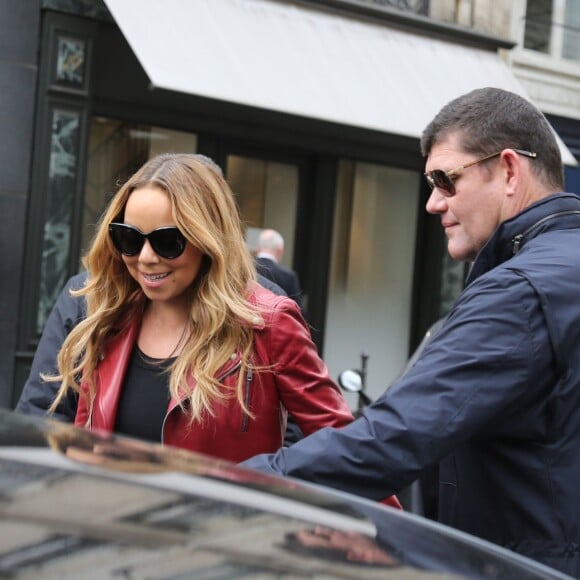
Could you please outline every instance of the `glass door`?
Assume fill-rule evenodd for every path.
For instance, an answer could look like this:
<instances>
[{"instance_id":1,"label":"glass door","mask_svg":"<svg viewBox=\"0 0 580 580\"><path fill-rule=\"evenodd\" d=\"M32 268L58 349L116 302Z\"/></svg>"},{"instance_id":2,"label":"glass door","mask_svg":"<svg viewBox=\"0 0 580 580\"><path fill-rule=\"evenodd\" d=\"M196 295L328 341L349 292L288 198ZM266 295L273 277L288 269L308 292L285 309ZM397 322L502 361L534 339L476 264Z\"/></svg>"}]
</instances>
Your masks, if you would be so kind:
<instances>
[{"instance_id":1,"label":"glass door","mask_svg":"<svg viewBox=\"0 0 580 580\"><path fill-rule=\"evenodd\" d=\"M226 172L228 181L237 199L241 214L247 233L247 242L251 251L255 251L258 235L263 228L270 228L276 230L283 236L285 250L281 263L292 269L293 263L299 190L299 165L236 155L227 155Z\"/></svg>"},{"instance_id":2,"label":"glass door","mask_svg":"<svg viewBox=\"0 0 580 580\"><path fill-rule=\"evenodd\" d=\"M324 358L334 378L344 369L360 367L360 353L368 354L368 393L374 399L394 380L404 367L408 356L417 219L420 174L414 171L385 166L342 160L340 164L335 212L324 349ZM349 403L356 404L356 398L348 396Z\"/></svg>"}]
</instances>

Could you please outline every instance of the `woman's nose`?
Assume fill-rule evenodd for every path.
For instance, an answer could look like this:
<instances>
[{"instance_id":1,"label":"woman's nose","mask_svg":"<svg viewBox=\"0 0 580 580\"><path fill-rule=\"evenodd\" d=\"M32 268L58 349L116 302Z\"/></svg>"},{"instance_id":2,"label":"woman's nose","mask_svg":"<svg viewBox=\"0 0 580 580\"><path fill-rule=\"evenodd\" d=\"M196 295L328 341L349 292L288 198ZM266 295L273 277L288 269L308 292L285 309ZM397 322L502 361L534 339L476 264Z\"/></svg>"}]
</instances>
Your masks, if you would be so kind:
<instances>
[{"instance_id":1,"label":"woman's nose","mask_svg":"<svg viewBox=\"0 0 580 580\"><path fill-rule=\"evenodd\" d=\"M139 254L139 261L145 262L149 263L153 261L159 261L159 257L150 245L149 240L146 239L142 248Z\"/></svg>"}]
</instances>

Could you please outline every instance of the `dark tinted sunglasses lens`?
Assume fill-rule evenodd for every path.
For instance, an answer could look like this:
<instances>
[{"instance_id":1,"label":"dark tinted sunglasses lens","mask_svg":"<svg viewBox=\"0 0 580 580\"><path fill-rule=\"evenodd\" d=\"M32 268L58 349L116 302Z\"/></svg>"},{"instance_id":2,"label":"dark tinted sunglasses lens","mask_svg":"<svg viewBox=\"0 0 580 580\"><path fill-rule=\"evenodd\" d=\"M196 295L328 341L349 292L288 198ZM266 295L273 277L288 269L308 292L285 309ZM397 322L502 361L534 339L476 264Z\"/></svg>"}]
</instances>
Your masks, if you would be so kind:
<instances>
[{"instance_id":1,"label":"dark tinted sunglasses lens","mask_svg":"<svg viewBox=\"0 0 580 580\"><path fill-rule=\"evenodd\" d=\"M430 174L434 184L434 186L451 196L455 194L455 187L453 182L451 178L442 170L433 170Z\"/></svg>"},{"instance_id":2,"label":"dark tinted sunglasses lens","mask_svg":"<svg viewBox=\"0 0 580 580\"><path fill-rule=\"evenodd\" d=\"M165 229L154 230L148 237L149 241L154 251L160 256L167 259L171 259L176 258L182 254L185 248L186 241L184 237L177 228L163 228Z\"/></svg>"},{"instance_id":3,"label":"dark tinted sunglasses lens","mask_svg":"<svg viewBox=\"0 0 580 580\"><path fill-rule=\"evenodd\" d=\"M143 247L145 238L141 233L136 230L120 224L110 224L109 229L111 239L116 249L121 253L130 256L138 254Z\"/></svg>"}]
</instances>

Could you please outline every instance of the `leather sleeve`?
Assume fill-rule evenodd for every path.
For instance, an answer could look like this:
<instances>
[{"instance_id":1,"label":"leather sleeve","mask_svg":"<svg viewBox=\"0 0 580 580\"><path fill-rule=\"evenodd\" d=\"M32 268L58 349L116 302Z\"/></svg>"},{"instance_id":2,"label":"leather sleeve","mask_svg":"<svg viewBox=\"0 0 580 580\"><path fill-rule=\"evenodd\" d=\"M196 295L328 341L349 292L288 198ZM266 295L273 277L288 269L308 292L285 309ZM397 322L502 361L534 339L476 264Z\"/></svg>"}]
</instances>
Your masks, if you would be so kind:
<instances>
[{"instance_id":1,"label":"leather sleeve","mask_svg":"<svg viewBox=\"0 0 580 580\"><path fill-rule=\"evenodd\" d=\"M282 298L276 301L266 317L266 326L262 330L263 337L262 344L267 350L268 359L274 366L275 379L280 398L289 412L306 436L323 427L343 427L353 420L352 414L340 390L330 377L326 365L319 356L316 347L311 338L310 332L302 316L299 308L293 300Z\"/></svg>"}]
</instances>

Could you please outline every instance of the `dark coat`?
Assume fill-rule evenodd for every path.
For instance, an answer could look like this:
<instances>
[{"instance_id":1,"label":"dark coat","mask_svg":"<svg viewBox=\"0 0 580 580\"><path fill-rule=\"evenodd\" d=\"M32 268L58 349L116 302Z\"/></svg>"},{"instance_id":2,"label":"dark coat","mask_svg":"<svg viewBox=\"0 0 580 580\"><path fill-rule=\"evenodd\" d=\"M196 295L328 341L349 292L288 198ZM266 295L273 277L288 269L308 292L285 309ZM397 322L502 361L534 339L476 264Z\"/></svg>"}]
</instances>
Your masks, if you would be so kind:
<instances>
[{"instance_id":1,"label":"dark coat","mask_svg":"<svg viewBox=\"0 0 580 580\"><path fill-rule=\"evenodd\" d=\"M296 302L304 313L302 292L298 275L295 271L281 265L271 259L263 257L257 257L255 261L258 274L270 280L285 290L286 294Z\"/></svg>"},{"instance_id":2,"label":"dark coat","mask_svg":"<svg viewBox=\"0 0 580 580\"><path fill-rule=\"evenodd\" d=\"M440 519L445 523L513 550L579 578L580 574L580 324L580 198L571 194L556 194L539 201L500 226L477 257L464 290L440 330L410 370L364 412L364 416L342 430L325 429L272 456L259 456L244 465L325 484L378 500L387 491L397 492L414 480L421 469L440 460Z\"/></svg>"},{"instance_id":3,"label":"dark coat","mask_svg":"<svg viewBox=\"0 0 580 580\"><path fill-rule=\"evenodd\" d=\"M83 272L70 278L65 287L61 292L47 320L35 353L30 372L16 407L16 411L32 415L44 416L55 398L61 384L53 382L45 382L39 374L57 374L57 356L64 341L73 328L86 317L86 303L84 298L70 296L70 290L77 290L83 287L88 276ZM62 400L53 416L56 419L73 423L76 412L77 404L77 394L70 390L68 396Z\"/></svg>"}]
</instances>

